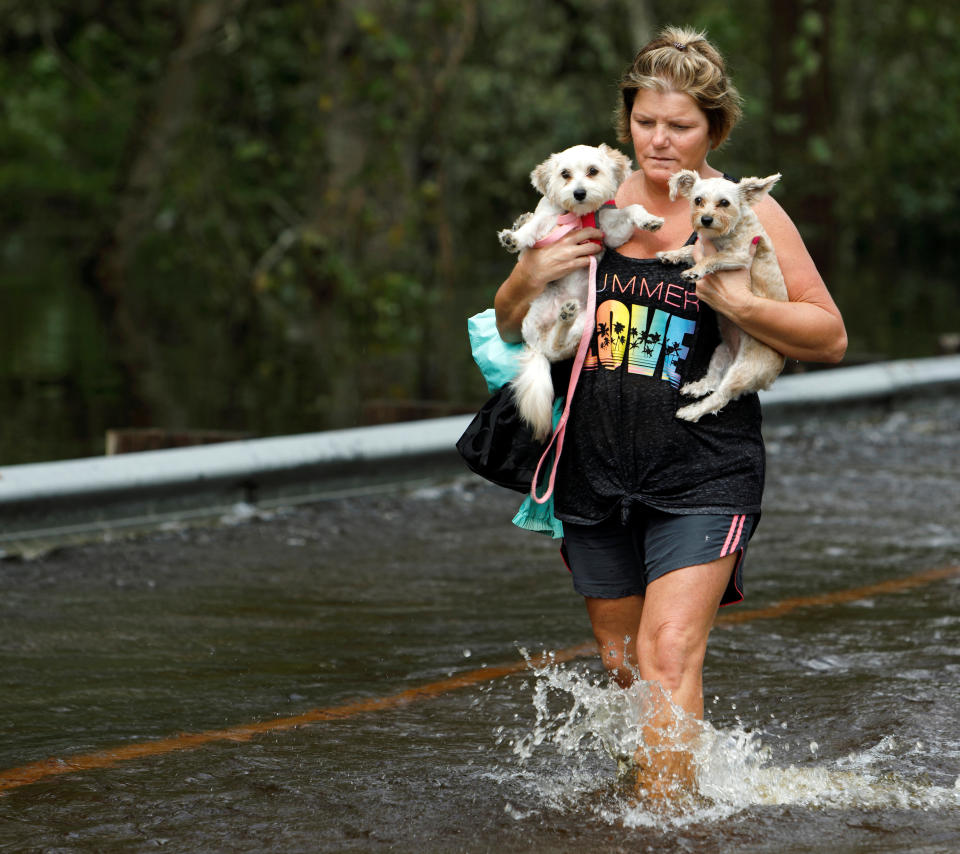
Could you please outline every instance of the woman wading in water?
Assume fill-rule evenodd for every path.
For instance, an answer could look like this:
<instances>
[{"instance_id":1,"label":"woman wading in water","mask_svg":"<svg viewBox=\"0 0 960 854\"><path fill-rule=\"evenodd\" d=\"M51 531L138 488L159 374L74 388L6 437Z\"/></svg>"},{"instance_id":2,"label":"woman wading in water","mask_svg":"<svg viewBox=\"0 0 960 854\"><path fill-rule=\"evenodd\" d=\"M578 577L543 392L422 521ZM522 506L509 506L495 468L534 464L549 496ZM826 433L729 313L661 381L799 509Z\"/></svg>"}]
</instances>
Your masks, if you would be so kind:
<instances>
[{"instance_id":1,"label":"woman wading in water","mask_svg":"<svg viewBox=\"0 0 960 854\"><path fill-rule=\"evenodd\" d=\"M688 200L669 198L668 178L681 169L693 169L705 178L723 175L706 160L726 139L740 117L740 97L727 76L723 59L701 32L669 27L641 50L621 81L620 140L632 143L638 169L623 183L615 199L618 208L637 203L666 221L658 232L639 231L618 250L606 250L598 271L596 360L586 364L576 389L556 483L555 513L564 526L563 551L577 592L582 594L605 667L623 687L638 677L651 683L653 702L637 755L639 790L661 796L673 785L693 786L695 773L686 744L692 727L684 727L667 698L695 719L703 718L702 671L708 637L719 607L742 600L744 554L760 516L764 469L760 406L756 394L748 394L694 424L675 418L676 409L691 401L678 392L683 383L702 377L719 339L716 312L790 359L838 363L847 349L844 323L794 224L775 200L767 196L754 208L776 251L789 293L788 303L756 298L749 289L749 270L722 272L689 284L678 276L683 268L658 262L656 252L681 247L692 235ZM599 251L596 229L582 229L547 247L526 251L495 296L497 327L505 341L518 341L525 310L548 283L589 263L588 255ZM599 343L614 321L622 324L627 336L623 355L603 351ZM710 254L715 249L698 245L697 253Z\"/></svg>"}]
</instances>

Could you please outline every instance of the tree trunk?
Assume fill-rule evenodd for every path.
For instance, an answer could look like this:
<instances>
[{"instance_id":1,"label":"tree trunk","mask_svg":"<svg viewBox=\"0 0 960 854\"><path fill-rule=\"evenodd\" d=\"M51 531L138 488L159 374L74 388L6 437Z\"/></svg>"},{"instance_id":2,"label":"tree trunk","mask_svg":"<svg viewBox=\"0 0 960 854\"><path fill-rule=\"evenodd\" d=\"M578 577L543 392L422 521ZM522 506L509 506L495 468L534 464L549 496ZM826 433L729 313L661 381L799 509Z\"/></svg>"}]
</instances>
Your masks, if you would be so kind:
<instances>
[{"instance_id":1,"label":"tree trunk","mask_svg":"<svg viewBox=\"0 0 960 854\"><path fill-rule=\"evenodd\" d=\"M435 201L429 203L422 216L424 250L433 261L429 268L427 286L437 297L436 304L423 316L418 357L418 394L422 400L432 400L442 396L441 364L436 358L435 338L437 326L443 324L444 304L456 277L455 241L451 226L454 219L447 210L452 201L445 168L445 159L451 155L445 132L445 122L449 119L445 107L454 78L476 34L477 22L477 6L475 0L462 3L457 28L448 31L443 61L432 80L425 82L426 105L423 113L425 120L415 138L415 155L413 173L414 186L419 188L428 180L436 183Z\"/></svg>"},{"instance_id":2,"label":"tree trunk","mask_svg":"<svg viewBox=\"0 0 960 854\"><path fill-rule=\"evenodd\" d=\"M196 79L195 56L206 51L227 17L237 11L244 0L207 0L194 6L185 22L178 46L172 51L165 70L133 130L127 146L127 165L118 185L115 221L84 264L84 282L93 294L116 355L133 411L132 420L139 425L161 421L167 426L184 426L186 415L178 394L164 375L162 355L156 339L129 294L128 271L140 243L150 232L178 136L195 114L194 99Z\"/></svg>"},{"instance_id":3,"label":"tree trunk","mask_svg":"<svg viewBox=\"0 0 960 854\"><path fill-rule=\"evenodd\" d=\"M803 234L806 245L823 276L829 277L833 264L833 239L835 220L830 174L833 116L833 100L829 49L833 4L827 0L783 0L770 5L770 55L771 77L770 134L771 144L784 175L784 195L790 198L789 212Z\"/></svg>"}]
</instances>

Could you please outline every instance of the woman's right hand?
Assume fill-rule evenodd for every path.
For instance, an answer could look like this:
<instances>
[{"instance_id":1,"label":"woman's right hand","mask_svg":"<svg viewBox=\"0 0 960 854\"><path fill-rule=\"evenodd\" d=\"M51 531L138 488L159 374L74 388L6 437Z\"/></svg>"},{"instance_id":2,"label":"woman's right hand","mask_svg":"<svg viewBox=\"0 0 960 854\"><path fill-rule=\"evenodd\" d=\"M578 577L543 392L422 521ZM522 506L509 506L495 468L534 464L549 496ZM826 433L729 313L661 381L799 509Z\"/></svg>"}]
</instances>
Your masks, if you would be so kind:
<instances>
[{"instance_id":1,"label":"woman's right hand","mask_svg":"<svg viewBox=\"0 0 960 854\"><path fill-rule=\"evenodd\" d=\"M602 240L602 232L594 228L584 228L570 233L554 243L540 248L530 248L523 252L510 275L498 289L494 302L499 333L505 341L512 342L521 340L521 326L530 304L541 293L548 284L577 270L588 267L590 256L600 252L603 247L592 240Z\"/></svg>"}]
</instances>

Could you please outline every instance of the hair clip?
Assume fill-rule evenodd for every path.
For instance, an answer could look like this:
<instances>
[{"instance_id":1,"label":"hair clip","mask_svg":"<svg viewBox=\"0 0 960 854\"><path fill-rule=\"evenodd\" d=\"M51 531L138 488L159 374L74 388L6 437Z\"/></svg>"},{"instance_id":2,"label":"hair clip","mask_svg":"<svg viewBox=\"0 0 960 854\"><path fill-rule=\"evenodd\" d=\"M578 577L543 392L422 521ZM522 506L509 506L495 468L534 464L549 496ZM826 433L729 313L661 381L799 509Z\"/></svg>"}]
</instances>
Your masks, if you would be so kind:
<instances>
[{"instance_id":1,"label":"hair clip","mask_svg":"<svg viewBox=\"0 0 960 854\"><path fill-rule=\"evenodd\" d=\"M687 46L681 43L677 42L678 43L674 43L674 47L678 50L681 51L685 51Z\"/></svg>"}]
</instances>

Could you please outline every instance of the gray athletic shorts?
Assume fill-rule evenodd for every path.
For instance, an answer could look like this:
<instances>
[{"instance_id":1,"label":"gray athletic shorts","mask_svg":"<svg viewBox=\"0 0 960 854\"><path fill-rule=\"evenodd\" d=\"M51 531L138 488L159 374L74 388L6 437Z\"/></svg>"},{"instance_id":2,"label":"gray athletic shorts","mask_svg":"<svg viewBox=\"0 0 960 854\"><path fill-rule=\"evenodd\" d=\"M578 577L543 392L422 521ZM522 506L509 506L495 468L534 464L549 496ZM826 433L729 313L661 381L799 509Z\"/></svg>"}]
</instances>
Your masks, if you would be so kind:
<instances>
[{"instance_id":1,"label":"gray athletic shorts","mask_svg":"<svg viewBox=\"0 0 960 854\"><path fill-rule=\"evenodd\" d=\"M573 578L574 589L583 596L593 598L620 598L633 595L644 595L648 584L671 571L689 566L705 564L734 553L739 556L720 605L732 604L743 600L742 569L747 545L759 520L759 514L687 515L671 514L632 504L629 516L624 523L618 514L597 524L583 525L563 522L564 536L561 552Z\"/></svg>"}]
</instances>

